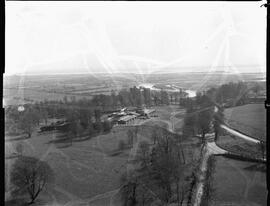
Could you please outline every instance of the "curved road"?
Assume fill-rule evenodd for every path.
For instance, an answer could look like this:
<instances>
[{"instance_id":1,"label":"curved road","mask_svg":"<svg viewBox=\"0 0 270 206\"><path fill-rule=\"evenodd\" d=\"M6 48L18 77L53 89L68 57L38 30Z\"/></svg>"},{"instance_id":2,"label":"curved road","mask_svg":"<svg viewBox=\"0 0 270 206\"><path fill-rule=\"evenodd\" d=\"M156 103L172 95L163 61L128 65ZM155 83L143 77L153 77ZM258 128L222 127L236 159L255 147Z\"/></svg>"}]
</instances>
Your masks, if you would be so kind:
<instances>
[{"instance_id":1,"label":"curved road","mask_svg":"<svg viewBox=\"0 0 270 206\"><path fill-rule=\"evenodd\" d=\"M218 147L214 141L209 142L211 141L208 140L213 139L213 132L212 134L207 134L209 135L209 139L208 137L207 142L203 149L203 153L202 162L200 168L201 173L199 177L199 182L196 188L195 199L194 206L199 206L201 202L202 194L203 196L203 186L204 182L205 174L207 170L207 161L211 154L225 154L229 152L225 150ZM260 141L251 137L241 133L223 124L222 123L221 127L231 134L232 134L240 138L256 143L260 143ZM217 106L216 108L215 106L215 112L219 111L218 110Z\"/></svg>"},{"instance_id":2,"label":"curved road","mask_svg":"<svg viewBox=\"0 0 270 206\"><path fill-rule=\"evenodd\" d=\"M195 190L195 201L193 205L195 206L199 206L201 202L201 200L203 193L203 189L205 176L207 169L207 162L209 158L211 155L224 154L228 153L229 152L217 146L214 140L214 133L210 133L206 135L207 141L203 148L202 147L203 152L202 163L201 161L200 170L201 172L199 177L199 181L197 186ZM156 119L150 119L143 122L142 124L148 121L160 121L164 122L168 124L168 128L167 128L170 132L175 133L174 128L175 121L181 121L177 118L176 120L175 116L179 113L181 113L181 111L177 112L172 112L170 118L170 120ZM241 133L223 124L222 123L221 127L231 134L243 139L256 143L257 143L261 142L258 140ZM216 108L214 112L217 112Z\"/></svg>"},{"instance_id":3,"label":"curved road","mask_svg":"<svg viewBox=\"0 0 270 206\"><path fill-rule=\"evenodd\" d=\"M246 135L234 130L234 129L231 128L223 124L219 126L224 129L231 134L243 139L248 140L246 141L250 141L256 143L260 143L260 141L251 137Z\"/></svg>"}]
</instances>

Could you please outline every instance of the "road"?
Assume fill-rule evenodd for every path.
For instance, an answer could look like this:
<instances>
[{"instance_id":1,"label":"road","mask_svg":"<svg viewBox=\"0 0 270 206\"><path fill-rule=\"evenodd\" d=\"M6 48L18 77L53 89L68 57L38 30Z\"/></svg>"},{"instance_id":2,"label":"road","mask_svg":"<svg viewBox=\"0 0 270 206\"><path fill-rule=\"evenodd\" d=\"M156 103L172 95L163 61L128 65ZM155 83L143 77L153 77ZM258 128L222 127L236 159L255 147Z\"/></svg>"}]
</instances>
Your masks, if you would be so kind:
<instances>
[{"instance_id":1,"label":"road","mask_svg":"<svg viewBox=\"0 0 270 206\"><path fill-rule=\"evenodd\" d=\"M219 126L231 134L243 139L256 143L260 143L260 141L259 140L252 137L248 136L233 129L224 124L222 124ZM215 106L215 110L213 111L217 112L219 110L217 106Z\"/></svg>"},{"instance_id":2,"label":"road","mask_svg":"<svg viewBox=\"0 0 270 206\"><path fill-rule=\"evenodd\" d=\"M235 129L232 129L227 126L223 124L220 126L220 127L224 129L231 134L243 139L248 140L246 141L250 141L254 143L260 143L260 141L251 137L248 136L239 132L234 130Z\"/></svg>"},{"instance_id":3,"label":"road","mask_svg":"<svg viewBox=\"0 0 270 206\"><path fill-rule=\"evenodd\" d=\"M215 142L213 141L214 139L214 133L210 133L212 134L207 134L208 137L206 141L207 141L205 145L202 149L202 155L203 153L202 162L200 166L200 171L198 179L199 179L199 183L197 185L195 192L195 201L193 205L195 206L199 206L201 202L201 200L203 193L203 188L205 176L207 169L207 162L209 158L211 155L224 154L228 153L229 152L217 146ZM259 143L260 141L258 140L241 133L236 131L233 129L223 124L222 123L221 127L231 134L232 134L238 137L255 143ZM217 112L219 108L215 107L215 112Z\"/></svg>"},{"instance_id":4,"label":"road","mask_svg":"<svg viewBox=\"0 0 270 206\"><path fill-rule=\"evenodd\" d=\"M208 160L211 155L224 154L228 153L229 152L217 146L215 142L213 141L214 139L214 133L210 133L212 134L207 134L208 138L205 140L207 141L205 145L203 146L202 151L202 156L203 154L202 161L200 167L200 171L198 179L199 181L195 190L195 200L193 205L195 206L199 206L201 202L201 200L203 193L203 189L205 177L207 169L207 164Z\"/></svg>"},{"instance_id":5,"label":"road","mask_svg":"<svg viewBox=\"0 0 270 206\"><path fill-rule=\"evenodd\" d=\"M202 161L200 167L200 172L201 170L199 177L198 176L199 181L195 190L195 199L194 206L199 206L201 202L201 200L203 193L203 189L205 177L207 169L207 164L208 160L211 155L225 154L229 152L217 146L214 140L214 133L209 133L208 135L207 133L206 143L202 149L202 156L203 154ZM260 141L258 140L241 133L236 131L229 127L223 124L222 123L221 127L231 134L232 134L238 137L255 143L259 143ZM175 133L174 128L175 123L180 119L175 118L175 117L179 112L172 112L171 115L170 120L167 120L157 119L157 121L162 121L167 123L168 124L168 128L167 128L170 132ZM153 121L153 118L148 121ZM217 110L214 111L217 112Z\"/></svg>"}]
</instances>

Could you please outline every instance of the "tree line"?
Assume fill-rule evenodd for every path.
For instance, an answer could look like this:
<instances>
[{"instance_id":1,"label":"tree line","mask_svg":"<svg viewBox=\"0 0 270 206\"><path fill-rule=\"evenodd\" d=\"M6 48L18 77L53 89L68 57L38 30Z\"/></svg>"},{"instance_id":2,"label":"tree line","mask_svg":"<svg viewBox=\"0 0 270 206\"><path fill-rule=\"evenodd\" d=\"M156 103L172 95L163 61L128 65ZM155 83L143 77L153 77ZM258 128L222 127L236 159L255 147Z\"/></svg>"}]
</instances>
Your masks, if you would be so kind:
<instances>
[{"instance_id":1,"label":"tree line","mask_svg":"<svg viewBox=\"0 0 270 206\"><path fill-rule=\"evenodd\" d=\"M188 198L191 189L194 176L190 171L194 169L196 161L186 159L180 142L181 136L174 136L167 132L159 130L153 130L152 139L153 143L151 144L147 141L140 142L138 148L135 159L131 164L133 164L135 169L127 171L123 176L122 181L123 185L120 190L123 203L124 206L135 206L152 205L159 206L174 203L178 205L183 205L184 200Z\"/></svg>"},{"instance_id":2,"label":"tree line","mask_svg":"<svg viewBox=\"0 0 270 206\"><path fill-rule=\"evenodd\" d=\"M150 91L150 89L133 87L128 90L124 89L120 90L117 95L113 90L110 95L100 94L94 95L92 99L85 99L87 98L77 99L74 95L70 98L65 97L61 100L46 100L24 105L24 111L18 111L18 106L10 106L6 108L6 113L5 130L7 133L16 135L22 132L26 134L30 137L35 128L42 122L46 125L48 124L48 119L53 118L61 118L66 119L70 126L63 129L67 132L73 135L77 136L81 133L86 133L91 134L98 133L102 131L109 131L111 126L110 122L101 120L101 116L105 113L115 111L123 107L132 106L136 107L158 105L169 105L171 100L175 99L178 94L176 93L174 98L165 91Z\"/></svg>"},{"instance_id":3,"label":"tree line","mask_svg":"<svg viewBox=\"0 0 270 206\"><path fill-rule=\"evenodd\" d=\"M196 98L188 98L185 92L181 90L178 92L169 93L163 90L159 91L150 91L150 89L133 87L128 90L124 88L117 93L112 91L110 95L106 95L102 94L96 95L91 99L82 98L77 100L75 96L70 98L65 97L61 100L50 101L46 100L30 104L24 105L25 110L20 112L17 106L11 106L6 108L6 125L5 130L10 133L18 133L22 131L30 137L35 127L44 121L46 125L49 118L63 118L70 122L70 126L66 131L77 137L80 133L86 133L91 134L98 133L102 131L109 131L111 126L109 122L100 120L103 113L115 111L122 107L130 106L139 107L143 105L149 106L156 105L166 105L174 103L187 108L187 115L185 119L185 124L184 131L186 135L193 134L198 131L203 137L210 129L212 120L215 116L212 108L216 104L222 105L224 102L234 100L236 105L243 104L247 101L247 94L248 88L246 83L242 82L233 83L231 82L216 88L211 88L206 91L196 93ZM222 112L218 114L217 119L222 119ZM258 92L259 88L255 85L254 89ZM215 129L219 128L215 124Z\"/></svg>"}]
</instances>

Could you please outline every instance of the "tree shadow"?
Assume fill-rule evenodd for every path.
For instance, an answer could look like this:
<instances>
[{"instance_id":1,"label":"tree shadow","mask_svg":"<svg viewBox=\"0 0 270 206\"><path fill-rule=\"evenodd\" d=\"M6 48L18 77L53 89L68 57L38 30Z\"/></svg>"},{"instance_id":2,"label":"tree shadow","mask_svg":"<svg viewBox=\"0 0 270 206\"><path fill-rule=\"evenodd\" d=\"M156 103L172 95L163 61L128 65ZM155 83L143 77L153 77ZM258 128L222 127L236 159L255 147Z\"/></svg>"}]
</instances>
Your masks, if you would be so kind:
<instances>
[{"instance_id":1,"label":"tree shadow","mask_svg":"<svg viewBox=\"0 0 270 206\"><path fill-rule=\"evenodd\" d=\"M13 138L5 139L5 142L10 142L22 140L30 139L32 137L25 136L21 136L19 137Z\"/></svg>"},{"instance_id":2,"label":"tree shadow","mask_svg":"<svg viewBox=\"0 0 270 206\"><path fill-rule=\"evenodd\" d=\"M29 204L29 199L25 198L14 198L14 199L6 201L5 202L5 206L43 206L50 205L47 201L40 199L36 199L34 203Z\"/></svg>"},{"instance_id":3,"label":"tree shadow","mask_svg":"<svg viewBox=\"0 0 270 206\"><path fill-rule=\"evenodd\" d=\"M66 135L62 135L60 136L57 137L59 138L51 140L46 143L47 144L55 144L56 147L60 149L67 148L72 146L72 143L77 142L81 142L86 141L92 138L93 136L82 138L73 138L71 142L70 138L67 138Z\"/></svg>"},{"instance_id":4,"label":"tree shadow","mask_svg":"<svg viewBox=\"0 0 270 206\"><path fill-rule=\"evenodd\" d=\"M61 145L63 144L55 146L59 149L62 149L67 148L73 145L69 144L67 144Z\"/></svg>"},{"instance_id":5,"label":"tree shadow","mask_svg":"<svg viewBox=\"0 0 270 206\"><path fill-rule=\"evenodd\" d=\"M15 199L10 200L4 202L6 203L3 205L8 206L29 206L29 205L25 198L17 198Z\"/></svg>"},{"instance_id":6,"label":"tree shadow","mask_svg":"<svg viewBox=\"0 0 270 206\"><path fill-rule=\"evenodd\" d=\"M73 142L81 142L89 140L92 138L96 137L100 135L104 135L110 133L110 131L105 131L107 132L95 133L91 135L84 135L77 137L73 138L72 141ZM66 143L71 141L70 138L68 138L66 134L62 134L62 135L57 136L57 139L54 139L47 142L46 144L50 144L55 143L53 144L62 143Z\"/></svg>"},{"instance_id":7,"label":"tree shadow","mask_svg":"<svg viewBox=\"0 0 270 206\"><path fill-rule=\"evenodd\" d=\"M70 139L68 138L58 138L56 139L50 140L45 144L50 144L65 143L69 143L70 141Z\"/></svg>"},{"instance_id":8,"label":"tree shadow","mask_svg":"<svg viewBox=\"0 0 270 206\"><path fill-rule=\"evenodd\" d=\"M266 172L266 165L264 164L254 164L250 166L244 168L245 170L254 171L262 172Z\"/></svg>"},{"instance_id":9,"label":"tree shadow","mask_svg":"<svg viewBox=\"0 0 270 206\"><path fill-rule=\"evenodd\" d=\"M86 141L96 136L98 135L96 135L94 136L90 136L82 137L78 137L73 139L73 142L81 142Z\"/></svg>"},{"instance_id":10,"label":"tree shadow","mask_svg":"<svg viewBox=\"0 0 270 206\"><path fill-rule=\"evenodd\" d=\"M5 157L6 160L8 160L16 158L22 156L18 154L13 154L13 155Z\"/></svg>"}]
</instances>

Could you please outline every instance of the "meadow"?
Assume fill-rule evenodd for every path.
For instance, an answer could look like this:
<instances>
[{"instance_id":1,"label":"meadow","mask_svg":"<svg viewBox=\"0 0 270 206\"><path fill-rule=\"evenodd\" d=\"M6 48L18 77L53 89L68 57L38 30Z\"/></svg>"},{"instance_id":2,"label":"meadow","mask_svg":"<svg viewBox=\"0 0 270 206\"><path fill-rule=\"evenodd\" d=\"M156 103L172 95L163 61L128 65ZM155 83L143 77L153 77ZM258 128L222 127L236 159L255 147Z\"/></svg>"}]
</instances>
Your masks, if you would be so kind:
<instances>
[{"instance_id":1,"label":"meadow","mask_svg":"<svg viewBox=\"0 0 270 206\"><path fill-rule=\"evenodd\" d=\"M241 106L226 109L224 113L228 124L230 125L230 127L234 128L248 135L264 140L266 139L266 112L265 108L263 104L249 104Z\"/></svg>"},{"instance_id":2,"label":"meadow","mask_svg":"<svg viewBox=\"0 0 270 206\"><path fill-rule=\"evenodd\" d=\"M122 173L128 169L128 163L130 148L126 149L117 155L110 155L111 152L118 149L118 141L121 139L125 140L127 138L125 130L118 130L120 131L99 135L90 139L82 141L74 141L71 146L70 143L65 141L54 141L64 138L62 133L48 132L41 134L35 133L32 138L15 141L6 141L6 157L10 156L17 144L22 142L24 149L23 155L30 156L45 160L50 165L54 171L56 180L54 189L43 193L40 197L40 201L50 202L55 201L60 204L70 203L81 200L86 201L92 201L92 199L99 195L99 200L103 198L102 194L118 189L121 185L120 181ZM15 160L16 157L14 158L5 160L10 167Z\"/></svg>"},{"instance_id":3,"label":"meadow","mask_svg":"<svg viewBox=\"0 0 270 206\"><path fill-rule=\"evenodd\" d=\"M216 161L215 171L214 172L212 181L213 181L214 190L212 196L213 200L211 205L239 205L262 206L267 205L267 199L266 176L266 165L258 163L254 163L230 159L223 157L219 156L215 157Z\"/></svg>"}]
</instances>

